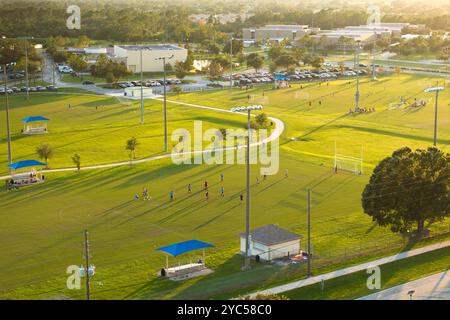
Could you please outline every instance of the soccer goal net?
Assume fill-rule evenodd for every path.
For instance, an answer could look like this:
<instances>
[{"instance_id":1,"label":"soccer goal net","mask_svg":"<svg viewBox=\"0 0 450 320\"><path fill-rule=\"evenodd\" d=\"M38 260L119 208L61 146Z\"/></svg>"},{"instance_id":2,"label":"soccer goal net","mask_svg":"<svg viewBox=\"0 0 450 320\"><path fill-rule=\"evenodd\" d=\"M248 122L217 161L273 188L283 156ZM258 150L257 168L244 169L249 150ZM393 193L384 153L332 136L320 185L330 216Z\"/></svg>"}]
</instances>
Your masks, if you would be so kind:
<instances>
[{"instance_id":1,"label":"soccer goal net","mask_svg":"<svg viewBox=\"0 0 450 320\"><path fill-rule=\"evenodd\" d=\"M334 168L335 172L341 171L350 172L355 174L362 175L363 173L363 148L361 145L361 152L359 157L351 156L343 154L337 152L337 148L335 143L334 164Z\"/></svg>"}]
</instances>

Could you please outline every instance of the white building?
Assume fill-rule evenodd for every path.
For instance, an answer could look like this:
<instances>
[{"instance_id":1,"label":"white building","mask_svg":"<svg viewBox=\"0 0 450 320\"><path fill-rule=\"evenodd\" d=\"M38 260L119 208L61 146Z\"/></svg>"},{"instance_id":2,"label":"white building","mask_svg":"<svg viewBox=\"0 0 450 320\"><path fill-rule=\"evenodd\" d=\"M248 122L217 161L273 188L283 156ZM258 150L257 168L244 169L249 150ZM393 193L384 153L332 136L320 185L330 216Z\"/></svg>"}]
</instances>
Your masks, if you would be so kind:
<instances>
[{"instance_id":1,"label":"white building","mask_svg":"<svg viewBox=\"0 0 450 320\"><path fill-rule=\"evenodd\" d=\"M142 72L159 72L163 71L163 61L158 59L165 57L166 59L166 64L174 65L178 61L186 62L187 54L187 49L169 44L163 45L115 45L113 56L117 61L124 61L130 71L137 73L141 71L141 50L142 52Z\"/></svg>"},{"instance_id":2,"label":"white building","mask_svg":"<svg viewBox=\"0 0 450 320\"><path fill-rule=\"evenodd\" d=\"M283 229L278 226L273 224L269 224L252 230L250 232L250 256L259 256L261 260L270 261L274 259L296 255L300 253L300 240L303 236L294 233L287 230ZM245 254L246 246L246 237L244 232L240 236L240 250L242 254Z\"/></svg>"},{"instance_id":3,"label":"white building","mask_svg":"<svg viewBox=\"0 0 450 320\"><path fill-rule=\"evenodd\" d=\"M136 100L141 99L141 87L139 86L137 87L129 87L125 88L124 93L124 97L129 98L127 99L132 99ZM145 98L154 98L155 96L153 92L152 88L144 87L142 87L142 97Z\"/></svg>"},{"instance_id":4,"label":"white building","mask_svg":"<svg viewBox=\"0 0 450 320\"><path fill-rule=\"evenodd\" d=\"M295 41L301 38L305 35L310 33L311 29L306 25L268 25L258 28L243 28L243 35L244 43L247 44L257 42L270 41L274 41L279 42L283 40L288 40Z\"/></svg>"}]
</instances>

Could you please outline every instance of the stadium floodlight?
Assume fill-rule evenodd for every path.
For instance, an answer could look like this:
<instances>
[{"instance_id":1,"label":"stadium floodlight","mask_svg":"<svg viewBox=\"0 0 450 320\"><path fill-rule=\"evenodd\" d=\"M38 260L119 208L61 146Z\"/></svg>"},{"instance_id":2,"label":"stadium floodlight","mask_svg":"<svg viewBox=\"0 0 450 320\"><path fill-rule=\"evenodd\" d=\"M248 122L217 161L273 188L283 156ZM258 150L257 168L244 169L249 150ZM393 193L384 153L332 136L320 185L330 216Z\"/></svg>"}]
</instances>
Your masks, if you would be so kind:
<instances>
[{"instance_id":1,"label":"stadium floodlight","mask_svg":"<svg viewBox=\"0 0 450 320\"><path fill-rule=\"evenodd\" d=\"M437 122L438 108L438 104L439 92L444 90L444 87L441 87L437 86L435 87L431 87L424 90L425 93L430 93L434 92L436 93L435 104L434 126L434 145L436 148L437 142Z\"/></svg>"},{"instance_id":2,"label":"stadium floodlight","mask_svg":"<svg viewBox=\"0 0 450 320\"><path fill-rule=\"evenodd\" d=\"M243 270L247 270L250 269L250 258L249 254L250 244L250 151L251 129L251 122L250 124L251 112L254 110L262 110L264 106L260 105L252 105L248 106L243 106L231 109L230 111L240 113L246 111L247 113L247 127L248 136L247 140L246 161L246 228L245 253Z\"/></svg>"}]
</instances>

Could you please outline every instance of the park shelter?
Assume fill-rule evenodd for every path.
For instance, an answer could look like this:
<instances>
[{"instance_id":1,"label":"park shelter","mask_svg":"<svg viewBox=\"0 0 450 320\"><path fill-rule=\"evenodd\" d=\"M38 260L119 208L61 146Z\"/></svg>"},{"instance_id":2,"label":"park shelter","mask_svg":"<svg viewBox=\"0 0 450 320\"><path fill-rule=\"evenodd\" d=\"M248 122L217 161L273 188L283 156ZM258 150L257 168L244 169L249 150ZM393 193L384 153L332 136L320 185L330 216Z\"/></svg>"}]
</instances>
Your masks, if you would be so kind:
<instances>
[{"instance_id":1,"label":"park shelter","mask_svg":"<svg viewBox=\"0 0 450 320\"><path fill-rule=\"evenodd\" d=\"M285 75L275 75L274 79L275 81L275 87L280 88L284 88L289 86L289 81L290 77Z\"/></svg>"},{"instance_id":2,"label":"park shelter","mask_svg":"<svg viewBox=\"0 0 450 320\"><path fill-rule=\"evenodd\" d=\"M276 259L293 256L299 254L301 247L300 240L303 236L284 229L274 224L270 224L251 230L250 233L250 249L249 256L258 256L262 260L269 261ZM245 233L240 233L240 250L242 254L245 254L246 244L246 237Z\"/></svg>"},{"instance_id":3,"label":"park shelter","mask_svg":"<svg viewBox=\"0 0 450 320\"><path fill-rule=\"evenodd\" d=\"M18 187L36 184L44 182L44 176L35 167L41 167L46 165L36 160L24 160L20 161L7 165L12 170L11 179L8 183L8 187Z\"/></svg>"},{"instance_id":4,"label":"park shelter","mask_svg":"<svg viewBox=\"0 0 450 320\"><path fill-rule=\"evenodd\" d=\"M22 119L23 124L24 122L23 134L33 135L34 134L43 134L48 133L48 127L47 122L48 124L49 119L42 116L32 116Z\"/></svg>"},{"instance_id":5,"label":"park shelter","mask_svg":"<svg viewBox=\"0 0 450 320\"><path fill-rule=\"evenodd\" d=\"M214 245L197 240L190 240L186 241L177 243L167 246L156 249L156 251L161 251L166 253L166 265L165 272L168 277L172 277L181 276L200 271L206 268L205 263L205 248L215 247ZM198 262L194 262L190 261L189 263L183 265L179 264L169 269L169 255L177 257L185 253L191 252L199 249L203 249L202 254L202 259L198 260Z\"/></svg>"}]
</instances>

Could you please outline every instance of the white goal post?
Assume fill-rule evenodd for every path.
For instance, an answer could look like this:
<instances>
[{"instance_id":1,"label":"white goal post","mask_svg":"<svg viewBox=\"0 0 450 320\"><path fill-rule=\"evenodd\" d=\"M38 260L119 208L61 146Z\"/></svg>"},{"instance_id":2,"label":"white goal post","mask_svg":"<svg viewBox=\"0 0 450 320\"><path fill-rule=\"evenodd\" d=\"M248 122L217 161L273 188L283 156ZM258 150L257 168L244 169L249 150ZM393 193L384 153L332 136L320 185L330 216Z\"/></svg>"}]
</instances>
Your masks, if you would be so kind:
<instances>
[{"instance_id":1,"label":"white goal post","mask_svg":"<svg viewBox=\"0 0 450 320\"><path fill-rule=\"evenodd\" d=\"M337 144L335 140L334 153L334 166L333 168L337 174L338 171L343 171L352 172L356 174L363 175L363 146L361 145L360 157L356 157L342 154L338 153L337 148Z\"/></svg>"}]
</instances>

